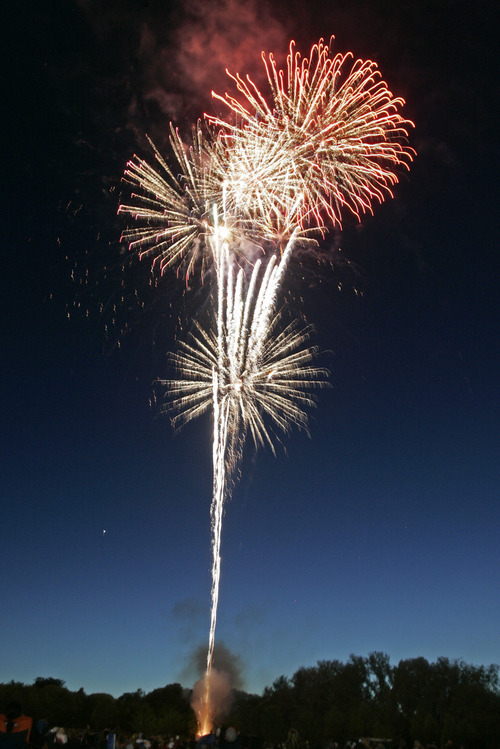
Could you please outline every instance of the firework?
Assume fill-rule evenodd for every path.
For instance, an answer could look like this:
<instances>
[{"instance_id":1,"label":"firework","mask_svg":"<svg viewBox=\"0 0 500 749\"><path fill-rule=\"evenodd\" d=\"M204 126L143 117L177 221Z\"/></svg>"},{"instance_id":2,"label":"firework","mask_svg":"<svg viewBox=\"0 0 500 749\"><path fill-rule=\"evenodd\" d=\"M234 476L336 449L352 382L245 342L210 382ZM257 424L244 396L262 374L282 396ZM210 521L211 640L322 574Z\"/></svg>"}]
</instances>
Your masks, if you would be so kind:
<instances>
[{"instance_id":1,"label":"firework","mask_svg":"<svg viewBox=\"0 0 500 749\"><path fill-rule=\"evenodd\" d=\"M268 231L290 232L296 227L316 226L321 229L328 222L341 224L343 211L348 210L359 219L362 213L372 210L372 204L392 195L391 187L398 181L395 167L408 167L413 151L406 144L408 129L413 124L398 113L405 100L393 97L373 61L352 61L352 53L332 55L330 47L321 41L311 48L309 58L301 58L291 41L286 71L279 70L272 55L262 55L270 88L270 102L251 80L229 74L235 83L240 96L212 94L229 108L233 122L209 116L210 121L223 129L229 148L228 180L235 209L268 219Z\"/></svg>"},{"instance_id":2,"label":"firework","mask_svg":"<svg viewBox=\"0 0 500 749\"><path fill-rule=\"evenodd\" d=\"M178 176L151 142L160 170L156 170L137 155L127 164L124 180L141 191L130 195L137 202L133 205L120 205L119 212L129 214L139 221L139 225L125 230L121 238L128 242L130 250L138 253L140 257L151 256L154 264L158 263L161 273L171 267L182 268L187 280L198 264L203 274L209 255L207 238L213 231L210 221L214 205L222 209L223 191L222 168L214 168L221 157L220 140L211 140L206 136L199 123L192 131L192 145L186 149L179 134L171 125L170 141L173 159Z\"/></svg>"},{"instance_id":3,"label":"firework","mask_svg":"<svg viewBox=\"0 0 500 749\"><path fill-rule=\"evenodd\" d=\"M192 145L186 149L177 131L171 126L170 140L174 165L172 169L154 147L155 157L161 168L158 172L137 155L129 162L124 178L140 191L132 195L136 204L120 206L119 211L133 215L140 223L122 234L132 250L153 257L163 271L170 267L181 267L189 277L199 260L203 268L213 259L209 239L213 235L212 208L223 218L231 250L242 253L246 240L252 246L270 241L283 250L293 231L305 236L324 231L329 223L340 224L345 211L360 217L392 194L392 188L398 181L398 170L409 166L414 152L407 144L408 130L413 124L399 113L405 101L392 95L373 61L353 60L352 53L332 55L331 48L322 41L312 47L308 58L301 58L291 41L286 71L279 70L272 55L262 55L270 90L267 99L250 79L227 73L236 85L240 96L212 94L226 105L230 116L226 119L206 115L211 127L204 131L200 123L193 128Z\"/></svg>"},{"instance_id":4,"label":"firework","mask_svg":"<svg viewBox=\"0 0 500 749\"><path fill-rule=\"evenodd\" d=\"M212 251L213 241L223 238L233 254L245 261L248 255L262 252L262 241L270 238L266 229L268 222L257 219L253 213L240 210L230 212L227 201L230 158L226 140L198 123L192 130L192 142L189 148L185 146L177 130L170 126L171 167L148 137L159 167L155 168L136 155L128 162L123 180L138 191L131 193L132 204L120 204L118 212L132 216L138 224L122 232L122 240L127 241L131 252L137 253L140 258L151 257L153 266L159 268L161 274L173 267L188 280L199 267L201 277L214 260ZM223 226L218 223L218 216L223 216Z\"/></svg>"},{"instance_id":5,"label":"firework","mask_svg":"<svg viewBox=\"0 0 500 749\"><path fill-rule=\"evenodd\" d=\"M327 371L312 364L316 351L309 346L310 328L300 329L294 322L282 328L277 303L288 262L298 244L325 230L329 223L340 224L345 210L359 217L391 194L399 167L408 167L413 153L406 142L411 123L398 113L404 102L392 95L373 61L353 61L351 54L333 56L322 40L311 48L309 58L301 58L291 42L286 71L278 70L273 56L262 55L271 92L267 99L250 79L231 75L240 96L213 94L228 107L229 118L209 117L206 132L199 125L193 129L192 145L187 149L172 125L170 139L174 167L170 167L155 148L158 171L136 156L128 165L124 178L140 191L133 196L136 205L121 205L118 211L133 215L139 223L123 235L134 252L152 257L162 271L174 267L188 278L199 264L202 275L209 262L215 268L214 317L208 327L196 322L189 336L170 357L176 376L166 381L166 409L177 427L210 410L213 414L212 575L212 606L205 686L205 712L202 731L210 730L210 684L220 577L220 548L223 510L248 434L256 446L269 445L274 452L276 441L293 427L307 429L307 409L316 403L310 389L326 385ZM268 252L265 265L255 258L255 245Z\"/></svg>"}]
</instances>

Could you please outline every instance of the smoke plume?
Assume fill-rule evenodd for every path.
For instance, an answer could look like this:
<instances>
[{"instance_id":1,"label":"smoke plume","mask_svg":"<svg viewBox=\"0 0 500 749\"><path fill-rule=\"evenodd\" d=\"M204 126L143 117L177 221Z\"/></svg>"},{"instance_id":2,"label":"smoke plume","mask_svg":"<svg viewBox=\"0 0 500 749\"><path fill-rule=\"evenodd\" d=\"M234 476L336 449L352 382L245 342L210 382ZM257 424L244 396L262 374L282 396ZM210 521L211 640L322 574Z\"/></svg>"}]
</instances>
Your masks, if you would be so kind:
<instances>
[{"instance_id":1,"label":"smoke plume","mask_svg":"<svg viewBox=\"0 0 500 749\"><path fill-rule=\"evenodd\" d=\"M241 657L236 654L231 652L227 646L222 642L218 641L215 645L213 657L213 665L220 674L226 674L229 679L232 688L237 689L244 689L243 665ZM206 645L200 645L192 654L189 660L189 670L198 674L203 673L206 668L207 650Z\"/></svg>"},{"instance_id":2,"label":"smoke plume","mask_svg":"<svg viewBox=\"0 0 500 749\"><path fill-rule=\"evenodd\" d=\"M220 724L231 709L234 689L242 689L244 685L242 674L243 667L240 656L233 653L222 642L217 642L214 649L212 669L209 676L205 673L207 653L205 644L198 647L191 657L190 666L192 670L196 669L197 673L203 672L203 676L194 684L191 704L198 718L198 725L215 725ZM208 710L210 716L207 722L207 706L206 699L208 692L210 696Z\"/></svg>"},{"instance_id":3,"label":"smoke plume","mask_svg":"<svg viewBox=\"0 0 500 749\"><path fill-rule=\"evenodd\" d=\"M205 673L203 677L194 685L191 702L191 706L197 717L199 726L205 726L205 730L209 729L222 723L226 715L230 712L232 701L232 687L230 677L227 673L219 672L216 668L212 667L210 674ZM210 698L207 715L207 707L206 696L209 692Z\"/></svg>"}]
</instances>

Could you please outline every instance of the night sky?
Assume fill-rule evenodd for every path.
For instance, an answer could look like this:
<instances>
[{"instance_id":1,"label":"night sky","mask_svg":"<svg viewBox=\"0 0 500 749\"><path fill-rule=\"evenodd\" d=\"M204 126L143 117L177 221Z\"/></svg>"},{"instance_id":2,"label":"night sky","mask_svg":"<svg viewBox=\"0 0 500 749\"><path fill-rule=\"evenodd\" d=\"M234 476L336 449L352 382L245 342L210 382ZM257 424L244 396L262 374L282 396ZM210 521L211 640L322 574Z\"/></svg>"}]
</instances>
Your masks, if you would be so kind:
<instances>
[{"instance_id":1,"label":"night sky","mask_svg":"<svg viewBox=\"0 0 500 749\"><path fill-rule=\"evenodd\" d=\"M177 434L151 403L154 379L168 375L166 354L207 304L206 290L171 274L152 286L150 265L130 258L119 238L128 221L116 209L128 192L120 177L133 152L151 159L145 132L166 152L170 119L188 136L191 121L216 108L209 91L228 88L224 69L261 76L260 50L272 51L283 61L292 37L304 54L321 37L336 36L335 49L376 60L393 93L406 99L405 115L417 123L410 142L418 154L410 172L402 172L394 197L357 225L351 219L292 267L286 292L291 310L315 326L322 364L331 370L331 389L319 392L319 406L311 415L311 438L295 431L274 455L248 447L240 481L225 512L222 543L222 574L216 642L224 644L239 674L236 684L257 694L278 677L319 661L385 651L393 664L410 657L463 659L470 664L500 663L499 321L498 124L499 91L492 3L368 0L262 2L237 0L176 2L117 0L19 0L6 15L3 178L2 379L0 681L32 682L37 676L61 677L69 688L118 695L141 688L147 691L177 681L190 688L201 674L195 656L208 645L210 578L211 422L207 416Z\"/></svg>"}]
</instances>

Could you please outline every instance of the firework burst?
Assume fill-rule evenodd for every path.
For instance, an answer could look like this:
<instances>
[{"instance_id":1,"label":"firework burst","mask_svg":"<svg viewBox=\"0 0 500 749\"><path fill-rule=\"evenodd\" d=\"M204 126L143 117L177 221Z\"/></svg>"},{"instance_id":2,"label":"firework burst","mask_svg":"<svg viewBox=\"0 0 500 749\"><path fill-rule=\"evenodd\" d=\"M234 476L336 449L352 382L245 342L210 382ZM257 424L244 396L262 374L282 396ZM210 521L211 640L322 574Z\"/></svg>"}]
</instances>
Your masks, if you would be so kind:
<instances>
[{"instance_id":1,"label":"firework burst","mask_svg":"<svg viewBox=\"0 0 500 749\"><path fill-rule=\"evenodd\" d=\"M291 41L286 71L279 70L272 55L262 55L270 90L267 98L250 79L228 73L235 83L240 96L212 94L228 107L233 116L233 122L209 116L210 122L220 127L228 140L229 156L228 171L234 209L268 222L267 230L288 233L298 226L302 228L313 226L322 229L327 222L341 225L342 214L346 209L359 219L362 213L372 210L372 204L392 195L391 188L398 180L395 168L408 167L413 151L406 144L410 122L398 114L405 100L393 96L373 61L353 60L351 53L332 55L330 47L321 41L312 47L309 58L301 58Z\"/></svg>"},{"instance_id":2,"label":"firework burst","mask_svg":"<svg viewBox=\"0 0 500 749\"><path fill-rule=\"evenodd\" d=\"M120 204L118 212L132 216L137 222L135 226L123 231L122 240L128 242L129 250L140 257L152 257L152 265L159 268L161 274L172 267L188 281L198 268L202 277L214 260L212 249L214 240L224 239L232 255L237 256L243 263L264 251L262 244L277 244L267 230L268 223L249 212L229 210L227 195L231 193L228 170L230 159L226 140L198 123L192 130L192 142L189 147L185 146L177 130L170 126L171 167L148 137L158 165L155 169L148 162L136 155L128 162L123 180L137 190L131 193L132 204ZM223 217L223 223L218 222L219 216Z\"/></svg>"},{"instance_id":3,"label":"firework burst","mask_svg":"<svg viewBox=\"0 0 500 749\"><path fill-rule=\"evenodd\" d=\"M220 140L207 138L199 124L192 130L192 145L186 149L177 130L171 125L170 142L177 175L150 140L159 167L158 171L137 155L127 164L124 180L141 191L132 193L131 198L136 202L131 205L121 204L118 212L131 215L139 222L138 226L124 230L121 238L128 242L130 250L138 253L139 257L148 256L153 257L153 265L158 264L161 273L172 267L182 270L187 280L199 264L202 275L210 256L207 239L213 232L211 217L214 204L222 211L223 193L222 167L215 168L222 156Z\"/></svg>"}]
</instances>

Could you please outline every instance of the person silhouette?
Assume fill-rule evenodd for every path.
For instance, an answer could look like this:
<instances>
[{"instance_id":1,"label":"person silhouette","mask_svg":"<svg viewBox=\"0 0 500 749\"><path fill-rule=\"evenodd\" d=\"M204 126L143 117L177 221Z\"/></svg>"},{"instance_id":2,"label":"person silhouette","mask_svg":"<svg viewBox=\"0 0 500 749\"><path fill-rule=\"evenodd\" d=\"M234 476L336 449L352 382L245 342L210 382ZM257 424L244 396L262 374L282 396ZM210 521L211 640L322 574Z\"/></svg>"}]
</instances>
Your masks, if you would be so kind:
<instances>
[{"instance_id":1,"label":"person silhouette","mask_svg":"<svg viewBox=\"0 0 500 749\"><path fill-rule=\"evenodd\" d=\"M12 701L7 705L6 714L0 714L0 749L26 749L29 743L31 731L33 726L32 718L23 714L22 705L17 701Z\"/></svg>"}]
</instances>

